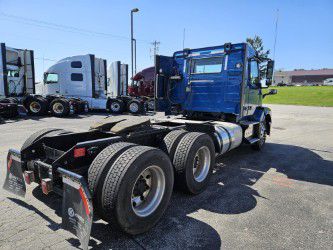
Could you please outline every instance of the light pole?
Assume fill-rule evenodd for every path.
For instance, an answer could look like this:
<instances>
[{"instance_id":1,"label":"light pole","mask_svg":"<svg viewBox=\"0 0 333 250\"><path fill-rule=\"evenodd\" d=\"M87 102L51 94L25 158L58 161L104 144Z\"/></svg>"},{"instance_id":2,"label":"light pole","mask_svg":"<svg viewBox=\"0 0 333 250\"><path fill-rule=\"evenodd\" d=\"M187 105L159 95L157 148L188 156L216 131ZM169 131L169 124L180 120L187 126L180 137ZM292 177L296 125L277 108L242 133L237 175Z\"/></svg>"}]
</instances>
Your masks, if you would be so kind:
<instances>
[{"instance_id":1,"label":"light pole","mask_svg":"<svg viewBox=\"0 0 333 250\"><path fill-rule=\"evenodd\" d=\"M137 8L135 8L131 10L131 70L132 80L132 84L133 86L134 67L133 59L134 51L133 53L134 48L133 44L135 39L133 37L133 13L137 12L140 10ZM136 47L135 49L135 59L136 57ZM135 42L135 48L136 46L136 40ZM136 64L136 62L134 63ZM135 66L136 69L136 65Z\"/></svg>"}]
</instances>

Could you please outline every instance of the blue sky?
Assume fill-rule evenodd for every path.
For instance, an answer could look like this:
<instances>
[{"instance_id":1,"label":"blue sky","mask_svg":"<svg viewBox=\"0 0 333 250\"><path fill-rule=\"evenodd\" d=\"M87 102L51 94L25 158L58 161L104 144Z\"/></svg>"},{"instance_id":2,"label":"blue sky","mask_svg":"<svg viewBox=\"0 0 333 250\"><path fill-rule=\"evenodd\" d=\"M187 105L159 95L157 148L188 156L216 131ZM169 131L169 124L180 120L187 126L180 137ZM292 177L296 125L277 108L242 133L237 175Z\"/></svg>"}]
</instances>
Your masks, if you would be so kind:
<instances>
[{"instance_id":1,"label":"blue sky","mask_svg":"<svg viewBox=\"0 0 333 250\"><path fill-rule=\"evenodd\" d=\"M186 29L185 47L192 48L223 44L227 42L241 42L257 34L262 37L266 48L273 50L276 10L279 9L278 34L275 59L277 68L289 69L300 68L308 69L333 68L333 18L332 14L333 6L333 0L321 1L294 1L290 0L250 1L243 0L235 1L210 0L203 1L195 0L141 1L127 0L112 1L100 0L59 0L55 1L39 0L0 0L0 41L12 47L34 49L36 59L36 78L41 80L42 72L56 61L67 56L92 53L99 57L107 59L109 63L116 60L120 60L126 63L130 63L130 10L136 6L141 11L135 14L135 36L138 41L137 61L138 69L142 69L153 64L153 60L150 56L151 43L155 40L160 41L160 54L171 55L174 51L182 49L183 29ZM42 60L43 57L52 60ZM75 27L75 29L68 28L67 26Z\"/></svg>"}]
</instances>

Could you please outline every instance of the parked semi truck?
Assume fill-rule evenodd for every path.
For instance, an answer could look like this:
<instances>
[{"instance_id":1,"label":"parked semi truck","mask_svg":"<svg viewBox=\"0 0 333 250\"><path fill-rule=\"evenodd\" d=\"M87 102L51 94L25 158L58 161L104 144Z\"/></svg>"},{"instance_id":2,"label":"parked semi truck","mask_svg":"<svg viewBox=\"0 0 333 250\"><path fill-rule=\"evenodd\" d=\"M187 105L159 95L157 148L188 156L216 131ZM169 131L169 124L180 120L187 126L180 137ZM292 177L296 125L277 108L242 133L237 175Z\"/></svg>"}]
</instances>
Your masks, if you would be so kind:
<instances>
[{"instance_id":1,"label":"parked semi truck","mask_svg":"<svg viewBox=\"0 0 333 250\"><path fill-rule=\"evenodd\" d=\"M112 110L115 108L115 104L112 105L111 100L116 98L123 99L127 98L128 65L118 61L111 63L107 71L107 62L105 59L97 58L93 55L90 54L86 55L81 55L64 58L53 65L44 73L44 83L43 94L58 94L70 98L79 98L86 101L89 105L89 109L100 110Z\"/></svg>"},{"instance_id":2,"label":"parked semi truck","mask_svg":"<svg viewBox=\"0 0 333 250\"><path fill-rule=\"evenodd\" d=\"M124 90L127 90L127 92L113 97L110 101L110 112L120 114L126 112L132 114L142 114L148 111L154 110L154 89L155 71L155 67L149 67L137 73L133 78L133 83L128 87L128 81L125 82Z\"/></svg>"},{"instance_id":3,"label":"parked semi truck","mask_svg":"<svg viewBox=\"0 0 333 250\"><path fill-rule=\"evenodd\" d=\"M145 111L150 111L154 110L154 91L155 67L151 67L143 70L136 74L133 78L133 83L129 86L127 81L122 84L122 91L116 95L112 95L109 105L111 113L120 114L127 112L131 114L142 114L147 112ZM114 73L110 73L111 76Z\"/></svg>"},{"instance_id":4,"label":"parked semi truck","mask_svg":"<svg viewBox=\"0 0 333 250\"><path fill-rule=\"evenodd\" d=\"M1 57L0 64L0 116L9 117L15 117L18 113L18 104L22 99L25 95L34 94L35 91L34 86L35 81L34 66L34 53L32 50L22 49L18 49L9 47L4 43L0 43L0 53Z\"/></svg>"},{"instance_id":5,"label":"parked semi truck","mask_svg":"<svg viewBox=\"0 0 333 250\"><path fill-rule=\"evenodd\" d=\"M274 61L268 61L266 76L259 76L259 66L260 62L253 48L248 43L226 44L220 46L192 49L175 52L172 57L156 56L155 64L156 84L156 102L159 109L169 112L176 106L184 115L158 118L130 116L113 116L93 125L89 131L76 133L59 129L48 129L37 132L29 137L20 150L8 150L7 175L4 188L17 194L25 195L25 185L34 182L40 183L44 194L55 192L63 195L63 227L76 234L79 238L84 249L88 247L89 237L94 214L115 225L130 234L138 234L147 231L157 223L168 206L175 181L180 189L190 194L198 194L204 191L209 182L217 155L222 155L243 144L249 144L254 150L261 150L265 144L266 136L271 133L272 114L269 108L262 106L262 99L267 95L276 94L276 90L271 90L266 94L261 93L264 86L260 80L265 77L267 87L272 83Z\"/></svg>"},{"instance_id":6,"label":"parked semi truck","mask_svg":"<svg viewBox=\"0 0 333 250\"><path fill-rule=\"evenodd\" d=\"M35 85L34 52L31 50L10 48L5 45L5 43L1 43L1 60L0 68L1 72L0 81L0 115L7 117L15 117L18 113L18 108L21 107L31 115L43 115L50 113L56 116L66 116L71 113L80 113L84 111L87 104L82 100L77 98L68 98L55 91L43 95L36 94ZM54 83L55 79L51 79L48 83ZM45 77L44 81L49 81Z\"/></svg>"}]
</instances>

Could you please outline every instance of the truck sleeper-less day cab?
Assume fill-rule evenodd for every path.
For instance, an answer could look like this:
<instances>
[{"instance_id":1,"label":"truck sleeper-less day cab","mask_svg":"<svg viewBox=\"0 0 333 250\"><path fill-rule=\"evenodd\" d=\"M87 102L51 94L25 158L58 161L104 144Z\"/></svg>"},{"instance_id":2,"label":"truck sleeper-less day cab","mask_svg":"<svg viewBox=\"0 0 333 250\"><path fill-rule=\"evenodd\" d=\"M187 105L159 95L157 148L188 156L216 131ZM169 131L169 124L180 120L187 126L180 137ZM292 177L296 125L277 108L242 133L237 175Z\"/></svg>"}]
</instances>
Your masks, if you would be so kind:
<instances>
[{"instance_id":1,"label":"truck sleeper-less day cab","mask_svg":"<svg viewBox=\"0 0 333 250\"><path fill-rule=\"evenodd\" d=\"M215 162L216 155L221 155L243 144L249 144L258 151L264 146L266 135L270 133L272 119L270 109L262 106L263 93L259 75L258 60L252 47L246 43L234 44L228 43L222 46L180 51L174 53L173 57L156 56L156 104L159 110L169 113L174 109L183 112L183 116L156 118L125 116L110 117L93 125L89 131L77 133L56 129L43 130L32 135L23 145L20 151L10 150L8 154L8 170L4 188L21 195L25 195L25 185L33 181L41 184L42 189L45 194L53 191L63 195L63 227L76 234L79 238L84 249L88 246L93 214L97 214L100 218L117 225L128 234L138 234L146 231L156 224L167 208L172 193L174 181L186 193L195 194L203 192L208 185ZM274 61L269 61L267 65L266 84L271 85ZM268 94L276 94L272 89Z\"/></svg>"}]
</instances>

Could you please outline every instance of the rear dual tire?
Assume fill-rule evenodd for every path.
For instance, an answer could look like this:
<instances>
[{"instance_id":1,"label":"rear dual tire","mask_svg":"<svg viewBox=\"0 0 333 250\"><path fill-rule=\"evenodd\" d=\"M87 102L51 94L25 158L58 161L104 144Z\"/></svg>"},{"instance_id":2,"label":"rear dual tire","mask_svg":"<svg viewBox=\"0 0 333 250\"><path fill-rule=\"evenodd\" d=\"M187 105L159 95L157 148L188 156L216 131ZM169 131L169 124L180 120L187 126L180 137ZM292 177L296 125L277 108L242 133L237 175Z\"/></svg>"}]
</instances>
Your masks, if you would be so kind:
<instances>
[{"instance_id":1,"label":"rear dual tire","mask_svg":"<svg viewBox=\"0 0 333 250\"><path fill-rule=\"evenodd\" d=\"M56 117L65 117L69 115L70 113L70 102L66 99L56 99L51 102L50 107L51 114Z\"/></svg>"},{"instance_id":2,"label":"rear dual tire","mask_svg":"<svg viewBox=\"0 0 333 250\"><path fill-rule=\"evenodd\" d=\"M144 112L144 104L138 100L132 100L128 102L127 107L128 112L134 115L141 114Z\"/></svg>"},{"instance_id":3,"label":"rear dual tire","mask_svg":"<svg viewBox=\"0 0 333 250\"><path fill-rule=\"evenodd\" d=\"M48 103L46 99L42 97L34 97L30 99L27 101L26 106L27 109L29 114L31 115L38 116L44 115L47 113L48 109Z\"/></svg>"},{"instance_id":4,"label":"rear dual tire","mask_svg":"<svg viewBox=\"0 0 333 250\"><path fill-rule=\"evenodd\" d=\"M172 165L168 156L159 149L143 146L130 145L125 149L120 146L112 156L104 160L100 166L105 165L104 170L98 170L101 172L99 180L95 179L98 183L93 195L97 201L97 210L103 217L107 221L116 225L129 234L137 234L145 232L155 225L163 214L167 207L172 193L174 179L174 175ZM93 191L95 186L90 180L89 187Z\"/></svg>"},{"instance_id":5,"label":"rear dual tire","mask_svg":"<svg viewBox=\"0 0 333 250\"><path fill-rule=\"evenodd\" d=\"M173 163L175 175L176 186L188 193L193 194L198 194L204 191L209 183L212 171L215 164L215 148L212 140L209 135L204 133L192 132L188 132L181 130L176 130L167 134L164 139L161 148L163 150L168 154Z\"/></svg>"}]
</instances>

